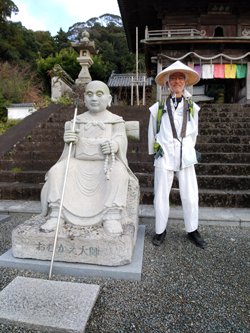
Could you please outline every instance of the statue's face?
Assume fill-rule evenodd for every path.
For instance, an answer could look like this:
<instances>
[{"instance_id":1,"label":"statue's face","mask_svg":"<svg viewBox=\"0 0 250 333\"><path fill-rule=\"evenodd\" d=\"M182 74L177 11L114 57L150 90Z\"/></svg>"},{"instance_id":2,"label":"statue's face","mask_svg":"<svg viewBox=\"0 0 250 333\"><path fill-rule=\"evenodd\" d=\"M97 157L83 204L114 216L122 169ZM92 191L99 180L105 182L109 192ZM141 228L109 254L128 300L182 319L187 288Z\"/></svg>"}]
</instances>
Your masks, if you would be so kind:
<instances>
[{"instance_id":1,"label":"statue's face","mask_svg":"<svg viewBox=\"0 0 250 333\"><path fill-rule=\"evenodd\" d=\"M87 84L85 91L85 103L89 111L95 113L101 112L105 110L111 101L112 98L109 92L107 85L100 81L93 81Z\"/></svg>"}]
</instances>

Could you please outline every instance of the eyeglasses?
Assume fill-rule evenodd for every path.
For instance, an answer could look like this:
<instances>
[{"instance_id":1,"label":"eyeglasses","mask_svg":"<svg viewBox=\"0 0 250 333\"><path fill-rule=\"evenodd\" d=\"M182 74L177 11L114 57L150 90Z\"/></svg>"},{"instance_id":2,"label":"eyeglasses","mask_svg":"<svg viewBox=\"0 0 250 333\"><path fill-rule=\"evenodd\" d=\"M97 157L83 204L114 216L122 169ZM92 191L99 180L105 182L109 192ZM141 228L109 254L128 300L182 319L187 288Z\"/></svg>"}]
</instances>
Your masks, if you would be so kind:
<instances>
[{"instance_id":1,"label":"eyeglasses","mask_svg":"<svg viewBox=\"0 0 250 333\"><path fill-rule=\"evenodd\" d=\"M170 80L172 80L176 81L178 79L180 81L186 80L185 79L185 77L183 76L170 76Z\"/></svg>"}]
</instances>

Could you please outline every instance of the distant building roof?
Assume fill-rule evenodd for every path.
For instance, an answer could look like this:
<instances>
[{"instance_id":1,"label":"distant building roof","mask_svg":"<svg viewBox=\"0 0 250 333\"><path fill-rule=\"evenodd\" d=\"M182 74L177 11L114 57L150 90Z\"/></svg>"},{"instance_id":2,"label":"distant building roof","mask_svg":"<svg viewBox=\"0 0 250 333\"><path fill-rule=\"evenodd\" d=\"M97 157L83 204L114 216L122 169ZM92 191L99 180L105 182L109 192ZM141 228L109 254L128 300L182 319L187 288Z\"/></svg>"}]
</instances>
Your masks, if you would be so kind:
<instances>
[{"instance_id":1,"label":"distant building roof","mask_svg":"<svg viewBox=\"0 0 250 333\"><path fill-rule=\"evenodd\" d=\"M5 107L7 108L11 108L22 107L27 108L28 107L32 107L33 105L33 103L21 103L19 104L12 104Z\"/></svg>"},{"instance_id":2,"label":"distant building roof","mask_svg":"<svg viewBox=\"0 0 250 333\"><path fill-rule=\"evenodd\" d=\"M136 75L135 73L121 74L115 74L113 71L107 83L107 84L109 88L127 87L131 87L131 86L132 77L134 82L136 79ZM143 87L143 82L145 76L146 78L146 86L151 86L154 79L152 77L147 79L146 74L139 73L141 74L138 74L138 80L140 81L139 86ZM136 86L136 83L134 83L134 86Z\"/></svg>"}]
</instances>

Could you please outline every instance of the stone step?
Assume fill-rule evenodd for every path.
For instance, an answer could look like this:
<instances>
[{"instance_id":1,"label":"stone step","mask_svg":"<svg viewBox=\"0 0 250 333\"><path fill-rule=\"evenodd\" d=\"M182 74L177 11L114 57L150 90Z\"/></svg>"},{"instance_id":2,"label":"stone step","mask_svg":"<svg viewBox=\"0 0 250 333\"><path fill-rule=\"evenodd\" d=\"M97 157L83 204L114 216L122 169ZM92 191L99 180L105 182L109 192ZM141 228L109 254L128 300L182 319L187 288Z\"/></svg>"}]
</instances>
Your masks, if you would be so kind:
<instances>
[{"instance_id":1,"label":"stone step","mask_svg":"<svg viewBox=\"0 0 250 333\"><path fill-rule=\"evenodd\" d=\"M250 208L250 191L248 190L243 191L221 190L199 189L199 205L202 207L223 207L246 208ZM0 200L40 200L40 192L43 184L19 183L0 183ZM141 195L140 204L153 204L153 200L154 196L152 187L141 187ZM175 205L181 205L179 190L176 188L172 188L170 195L170 202Z\"/></svg>"},{"instance_id":2,"label":"stone step","mask_svg":"<svg viewBox=\"0 0 250 333\"><path fill-rule=\"evenodd\" d=\"M17 168L20 171L46 171L50 169L55 163L53 160L16 160L18 161L10 160L5 160L1 159L0 162L0 170L16 171Z\"/></svg>"},{"instance_id":3,"label":"stone step","mask_svg":"<svg viewBox=\"0 0 250 333\"><path fill-rule=\"evenodd\" d=\"M250 174L250 164L241 164L227 163L229 164L223 163L199 163L195 165L196 174L199 175L211 175L223 176L227 175L242 176L249 176ZM132 161L129 165L131 169L134 173L149 174L153 174L154 172L154 167L152 163L148 162L134 162L134 164Z\"/></svg>"},{"instance_id":4,"label":"stone step","mask_svg":"<svg viewBox=\"0 0 250 333\"><path fill-rule=\"evenodd\" d=\"M249 128L249 124L246 122L209 122L199 122L199 130L203 128L207 129L205 128L214 129L212 128L218 129L218 132L221 128L228 129L226 128L241 129L247 129Z\"/></svg>"},{"instance_id":5,"label":"stone step","mask_svg":"<svg viewBox=\"0 0 250 333\"><path fill-rule=\"evenodd\" d=\"M6 161L23 161L29 163L33 163L35 159L37 161L50 160L54 161L54 163L58 160L62 152L37 151L25 151L15 150L11 155L9 154L5 155L1 160Z\"/></svg>"},{"instance_id":6,"label":"stone step","mask_svg":"<svg viewBox=\"0 0 250 333\"><path fill-rule=\"evenodd\" d=\"M215 151L217 152L203 152L202 155L202 163L232 163L232 164L236 162L238 163L249 164L250 162L250 155L249 153L229 152L219 152Z\"/></svg>"},{"instance_id":7,"label":"stone step","mask_svg":"<svg viewBox=\"0 0 250 333\"><path fill-rule=\"evenodd\" d=\"M215 122L224 123L228 123L235 122L235 120L234 118L226 117L215 117L217 116L211 117L207 117L203 116L205 117L199 117L199 123L211 123ZM247 117L238 117L237 120L238 121L241 123L247 122L248 123L250 122L250 118L249 116Z\"/></svg>"},{"instance_id":8,"label":"stone step","mask_svg":"<svg viewBox=\"0 0 250 333\"><path fill-rule=\"evenodd\" d=\"M204 117L216 117L225 118L223 117L232 118L238 118L236 119L243 117L249 117L250 115L250 111L243 110L238 112L234 110L230 111L232 112L220 111L221 110L215 111L210 111L204 110L203 107L199 113L199 119L201 119Z\"/></svg>"},{"instance_id":9,"label":"stone step","mask_svg":"<svg viewBox=\"0 0 250 333\"><path fill-rule=\"evenodd\" d=\"M230 175L239 176L248 176L250 173L250 164L223 164L219 163L215 164L204 163L200 163L195 166L197 176L206 177L215 176L222 177ZM0 182L8 182L31 183L44 183L45 179L45 175L47 171L34 171L28 170L24 171L10 171L6 170L4 171L0 171ZM131 169L137 176L140 180L141 186L153 186L152 180L150 180L154 173L154 168L152 164L148 162L144 163L138 163L128 163ZM200 178L200 186L204 187L204 182L208 186L210 186L209 178L202 183ZM247 186L248 182L242 186ZM243 180L239 180L240 184ZM146 178L146 180L143 179ZM230 182L227 183L230 184Z\"/></svg>"},{"instance_id":10,"label":"stone step","mask_svg":"<svg viewBox=\"0 0 250 333\"><path fill-rule=\"evenodd\" d=\"M47 152L42 151L36 154L36 152L15 152L11 158L8 154L0 160L0 170L8 170L10 171L16 168L21 169L21 171L37 170L38 171L42 170L45 171L49 170L58 160L61 155L62 150L59 152ZM206 169L210 164L210 171L206 171L206 174L210 174L210 172L222 172L223 174L227 174L225 170L227 169L226 164L230 163L232 165L228 167L229 172L233 171L233 174L241 174L245 169L247 173L249 169L248 165L250 162L250 153L212 153L202 152L202 163L197 164L195 167L204 169L204 164L207 164ZM128 157L129 164L134 172L151 172L153 169L153 155L148 155L148 153L132 152L132 150L128 150L127 159ZM238 164L247 164L242 166L235 166L236 160ZM39 158L34 158L34 156L39 156ZM214 166L217 162L219 165Z\"/></svg>"},{"instance_id":11,"label":"stone step","mask_svg":"<svg viewBox=\"0 0 250 333\"><path fill-rule=\"evenodd\" d=\"M217 207L246 208L250 208L250 191L240 191L218 190L213 190L199 189L199 207ZM153 188L145 188L141 187L141 196L140 200L142 204L152 205L153 203L154 196L153 192ZM170 193L170 203L174 205L181 205L181 201L178 189L173 188Z\"/></svg>"},{"instance_id":12,"label":"stone step","mask_svg":"<svg viewBox=\"0 0 250 333\"><path fill-rule=\"evenodd\" d=\"M230 163L199 163L195 165L196 173L198 175L216 175L220 176L229 175L247 176L250 175L250 164Z\"/></svg>"},{"instance_id":13,"label":"stone step","mask_svg":"<svg viewBox=\"0 0 250 333\"><path fill-rule=\"evenodd\" d=\"M214 153L212 152L220 153L224 152L225 153L229 153L233 152L238 153L250 153L250 145L248 144L243 144L217 143L197 143L196 145L196 149L202 153L204 152L208 153L209 152Z\"/></svg>"},{"instance_id":14,"label":"stone step","mask_svg":"<svg viewBox=\"0 0 250 333\"><path fill-rule=\"evenodd\" d=\"M205 144L206 143L215 143L220 144L218 143L227 144L238 144L249 145L250 141L250 136L244 136L222 135L219 132L218 135L199 135L197 138L197 143Z\"/></svg>"},{"instance_id":15,"label":"stone step","mask_svg":"<svg viewBox=\"0 0 250 333\"><path fill-rule=\"evenodd\" d=\"M246 111L250 113L250 108L249 104L226 104L222 103L224 104L203 104L200 106L204 112L229 112L227 113L234 112L242 112Z\"/></svg>"},{"instance_id":16,"label":"stone step","mask_svg":"<svg viewBox=\"0 0 250 333\"><path fill-rule=\"evenodd\" d=\"M40 193L43 185L41 184L27 183L9 183L3 182L5 183L0 183L0 199L3 200L40 200Z\"/></svg>"},{"instance_id":17,"label":"stone step","mask_svg":"<svg viewBox=\"0 0 250 333\"><path fill-rule=\"evenodd\" d=\"M20 183L36 183L41 184L45 182L45 177L46 171L0 171L0 182L6 183L4 182L13 183L17 182Z\"/></svg>"},{"instance_id":18,"label":"stone step","mask_svg":"<svg viewBox=\"0 0 250 333\"><path fill-rule=\"evenodd\" d=\"M133 173L154 173L154 167L151 160L151 162L133 162L129 161L129 166Z\"/></svg>"},{"instance_id":19,"label":"stone step","mask_svg":"<svg viewBox=\"0 0 250 333\"><path fill-rule=\"evenodd\" d=\"M238 150L235 148L230 150L230 147L224 147L225 151L221 152L223 145L217 146L220 144L205 144L209 145L208 150L204 144L197 144L196 149L202 153L202 163L232 163L236 162L239 163L250 163L250 154L245 152L240 152L245 150L240 148ZM153 155L148 155L148 153L134 153L128 152L127 155L128 160L130 163L139 162L149 162L153 163Z\"/></svg>"},{"instance_id":20,"label":"stone step","mask_svg":"<svg viewBox=\"0 0 250 333\"><path fill-rule=\"evenodd\" d=\"M204 127L204 128L199 127L199 131L198 140L199 140L201 136L211 136L218 135L223 136L225 135L230 136L228 135L237 136L248 136L249 134L249 128L234 128L230 127L224 128L217 129L219 128L210 128Z\"/></svg>"},{"instance_id":21,"label":"stone step","mask_svg":"<svg viewBox=\"0 0 250 333\"><path fill-rule=\"evenodd\" d=\"M215 189L221 188L219 189L234 190L248 190L250 187L250 176L226 176L222 175L218 176L214 175L197 175L197 180L199 189ZM154 187L154 175L150 174L136 173L138 179L141 187ZM178 179L174 176L173 187L175 188L179 188L178 183Z\"/></svg>"},{"instance_id":22,"label":"stone step","mask_svg":"<svg viewBox=\"0 0 250 333\"><path fill-rule=\"evenodd\" d=\"M26 142L21 141L19 145L18 143L16 150L18 149L21 151L39 151L58 152L62 152L64 145L64 143L62 139L61 139L54 142L47 141L39 142L31 142L33 141Z\"/></svg>"}]
</instances>

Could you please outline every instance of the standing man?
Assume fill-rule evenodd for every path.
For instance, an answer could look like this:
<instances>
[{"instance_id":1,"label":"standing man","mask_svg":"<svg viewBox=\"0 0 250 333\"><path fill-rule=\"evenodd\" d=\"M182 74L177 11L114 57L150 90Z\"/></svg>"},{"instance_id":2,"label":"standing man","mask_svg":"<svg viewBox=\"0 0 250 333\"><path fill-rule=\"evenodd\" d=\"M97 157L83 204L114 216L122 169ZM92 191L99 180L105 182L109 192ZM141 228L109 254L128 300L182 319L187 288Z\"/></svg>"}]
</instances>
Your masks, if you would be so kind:
<instances>
[{"instance_id":1,"label":"standing man","mask_svg":"<svg viewBox=\"0 0 250 333\"><path fill-rule=\"evenodd\" d=\"M196 175L194 166L197 162L195 149L196 139L198 132L198 113L200 109L197 104L193 103L190 99L191 96L185 88L187 86L196 84L200 78L197 72L179 61L178 60L157 75L155 79L156 83L170 90L170 95L165 102L156 102L150 109L151 112L148 131L148 144L149 154L155 154L154 163L155 170L154 185L154 191L155 195L154 202L156 221L156 234L152 239L153 244L159 246L163 242L166 235L166 229L169 213L169 196L172 185L174 174L175 172L179 182L179 188L183 209L185 226L188 236L195 245L204 248L207 244L202 238L197 230L198 226L198 189Z\"/></svg>"}]
</instances>

